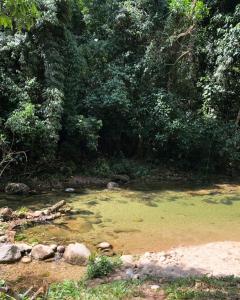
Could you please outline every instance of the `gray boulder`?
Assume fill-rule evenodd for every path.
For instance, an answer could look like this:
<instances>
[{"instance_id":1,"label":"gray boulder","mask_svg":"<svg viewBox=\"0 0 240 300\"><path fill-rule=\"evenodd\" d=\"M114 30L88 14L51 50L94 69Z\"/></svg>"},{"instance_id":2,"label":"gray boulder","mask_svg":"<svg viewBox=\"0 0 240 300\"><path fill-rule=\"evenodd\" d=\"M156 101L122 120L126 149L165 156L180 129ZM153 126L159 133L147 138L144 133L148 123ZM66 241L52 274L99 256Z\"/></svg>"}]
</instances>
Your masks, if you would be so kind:
<instances>
[{"instance_id":1,"label":"gray boulder","mask_svg":"<svg viewBox=\"0 0 240 300\"><path fill-rule=\"evenodd\" d=\"M5 192L8 194L15 195L25 195L29 193L30 189L26 184L22 183L8 183L5 188Z\"/></svg>"},{"instance_id":2,"label":"gray boulder","mask_svg":"<svg viewBox=\"0 0 240 300\"><path fill-rule=\"evenodd\" d=\"M16 245L19 249L21 252L22 253L30 253L32 249L32 246L25 243L17 243Z\"/></svg>"},{"instance_id":3,"label":"gray boulder","mask_svg":"<svg viewBox=\"0 0 240 300\"><path fill-rule=\"evenodd\" d=\"M32 248L31 255L34 259L38 260L42 260L50 258L54 256L54 252L52 248L49 246L44 245L40 244L38 245L37 245Z\"/></svg>"},{"instance_id":4,"label":"gray boulder","mask_svg":"<svg viewBox=\"0 0 240 300\"><path fill-rule=\"evenodd\" d=\"M63 256L66 262L67 262L74 265L84 265L87 263L88 259L91 254L90 250L83 244L77 243L73 244L69 244L66 248Z\"/></svg>"},{"instance_id":5,"label":"gray boulder","mask_svg":"<svg viewBox=\"0 0 240 300\"><path fill-rule=\"evenodd\" d=\"M12 263L17 261L20 260L21 256L21 252L19 248L16 245L12 244L3 244L1 245L0 246L0 263Z\"/></svg>"},{"instance_id":6,"label":"gray boulder","mask_svg":"<svg viewBox=\"0 0 240 300\"><path fill-rule=\"evenodd\" d=\"M119 184L115 182L109 182L107 185L107 189L112 189L119 188Z\"/></svg>"}]
</instances>

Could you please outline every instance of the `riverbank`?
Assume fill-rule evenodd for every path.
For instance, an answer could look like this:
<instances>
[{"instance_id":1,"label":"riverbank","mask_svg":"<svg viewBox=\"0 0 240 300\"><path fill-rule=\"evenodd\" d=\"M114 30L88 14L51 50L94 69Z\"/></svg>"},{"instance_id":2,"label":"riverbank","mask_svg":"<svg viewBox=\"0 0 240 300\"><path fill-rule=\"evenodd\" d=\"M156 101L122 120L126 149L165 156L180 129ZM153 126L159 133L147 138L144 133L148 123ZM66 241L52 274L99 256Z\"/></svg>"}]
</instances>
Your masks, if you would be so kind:
<instances>
[{"instance_id":1,"label":"riverbank","mask_svg":"<svg viewBox=\"0 0 240 300\"><path fill-rule=\"evenodd\" d=\"M15 265L1 266L0 273L0 278L5 280L18 291L32 287L36 291L39 287L43 287L45 291L50 287L48 299L67 299L71 300L80 299L84 300L107 299L117 300L122 299L167 299L171 300L184 299L238 299L240 282L239 275L240 277L240 242L225 242L211 243L197 246L181 247L164 252L147 253L137 256L122 256L123 265L113 273L105 277L89 280L85 280L86 267L74 266L65 264L61 261L57 263L49 262L35 262L30 265L24 265L19 263ZM33 273L33 269L41 269L42 275L41 279L37 273ZM11 274L10 278L7 274ZM13 267L15 272L12 272Z\"/></svg>"}]
</instances>

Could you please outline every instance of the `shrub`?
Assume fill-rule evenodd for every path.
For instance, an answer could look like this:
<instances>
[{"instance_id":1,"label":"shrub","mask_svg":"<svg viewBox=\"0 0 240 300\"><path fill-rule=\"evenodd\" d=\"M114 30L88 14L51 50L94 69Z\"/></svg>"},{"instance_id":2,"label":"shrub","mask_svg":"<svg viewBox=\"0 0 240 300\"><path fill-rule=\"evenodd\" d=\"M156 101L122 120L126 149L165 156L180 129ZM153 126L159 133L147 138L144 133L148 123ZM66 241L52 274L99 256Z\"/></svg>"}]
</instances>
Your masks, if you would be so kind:
<instances>
[{"instance_id":1,"label":"shrub","mask_svg":"<svg viewBox=\"0 0 240 300\"><path fill-rule=\"evenodd\" d=\"M87 278L90 279L102 277L109 275L111 273L117 268L121 265L121 263L119 259L110 259L109 257L105 256L96 256L94 255L90 257L87 269Z\"/></svg>"}]
</instances>

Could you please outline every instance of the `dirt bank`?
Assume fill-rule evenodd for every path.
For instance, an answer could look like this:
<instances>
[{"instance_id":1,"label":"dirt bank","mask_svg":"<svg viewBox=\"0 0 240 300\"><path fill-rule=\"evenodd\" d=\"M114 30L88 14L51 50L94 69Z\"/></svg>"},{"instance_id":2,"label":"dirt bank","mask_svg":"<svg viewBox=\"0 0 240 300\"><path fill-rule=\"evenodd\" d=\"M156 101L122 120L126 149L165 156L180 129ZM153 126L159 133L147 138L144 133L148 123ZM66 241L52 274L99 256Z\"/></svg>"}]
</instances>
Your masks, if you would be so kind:
<instances>
[{"instance_id":1,"label":"dirt bank","mask_svg":"<svg viewBox=\"0 0 240 300\"><path fill-rule=\"evenodd\" d=\"M138 257L129 257L126 259L133 262L128 266L133 268L134 274L145 275L145 274L162 276L167 277L204 276L202 275L217 276L228 276L232 275L236 276L240 276L240 242L235 242L228 241L224 242L210 243L198 246L182 247L163 252L153 253L148 252Z\"/></svg>"}]
</instances>

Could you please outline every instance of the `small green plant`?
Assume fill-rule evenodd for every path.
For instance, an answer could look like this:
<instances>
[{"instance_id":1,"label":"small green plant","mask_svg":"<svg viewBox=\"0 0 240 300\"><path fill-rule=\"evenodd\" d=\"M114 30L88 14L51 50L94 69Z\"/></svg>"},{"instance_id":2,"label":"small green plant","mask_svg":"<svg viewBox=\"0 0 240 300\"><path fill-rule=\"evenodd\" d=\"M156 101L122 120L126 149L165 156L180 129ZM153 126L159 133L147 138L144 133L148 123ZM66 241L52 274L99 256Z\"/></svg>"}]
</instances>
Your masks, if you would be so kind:
<instances>
[{"instance_id":1,"label":"small green plant","mask_svg":"<svg viewBox=\"0 0 240 300\"><path fill-rule=\"evenodd\" d=\"M15 241L22 241L27 239L27 236L25 234L19 233L15 236Z\"/></svg>"},{"instance_id":2,"label":"small green plant","mask_svg":"<svg viewBox=\"0 0 240 300\"><path fill-rule=\"evenodd\" d=\"M30 210L26 207L21 207L20 209L16 210L16 214L19 216L27 214L29 211Z\"/></svg>"},{"instance_id":3,"label":"small green plant","mask_svg":"<svg viewBox=\"0 0 240 300\"><path fill-rule=\"evenodd\" d=\"M116 268L120 267L121 263L119 259L113 259L106 256L98 256L92 255L89 260L88 266L87 269L87 278L90 279L102 277L106 276L113 272Z\"/></svg>"}]
</instances>

